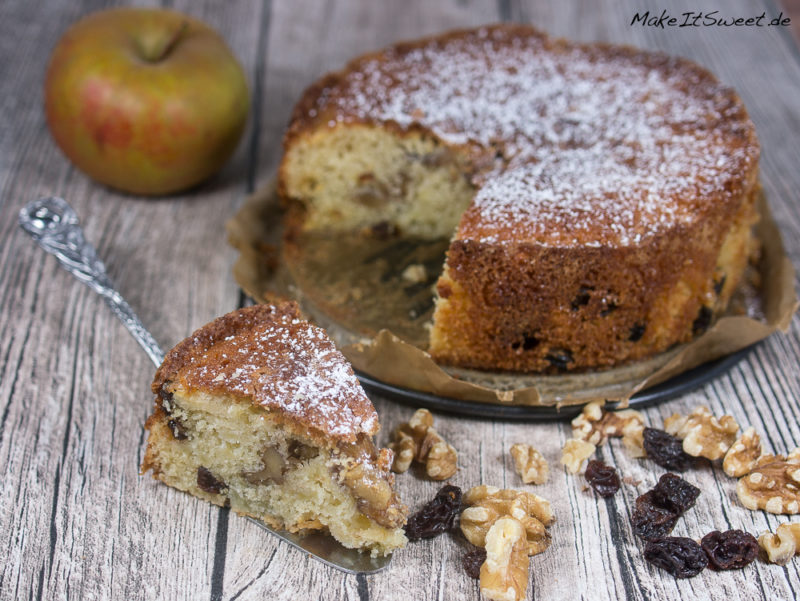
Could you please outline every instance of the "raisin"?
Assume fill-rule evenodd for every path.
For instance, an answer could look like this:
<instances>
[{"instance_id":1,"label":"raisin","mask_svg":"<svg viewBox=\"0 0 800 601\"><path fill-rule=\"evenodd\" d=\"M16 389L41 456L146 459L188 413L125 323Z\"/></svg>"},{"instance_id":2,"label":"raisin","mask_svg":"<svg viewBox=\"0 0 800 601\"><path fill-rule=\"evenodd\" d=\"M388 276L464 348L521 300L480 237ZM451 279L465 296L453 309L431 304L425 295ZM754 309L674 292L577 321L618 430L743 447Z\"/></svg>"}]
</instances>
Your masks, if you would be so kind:
<instances>
[{"instance_id":1,"label":"raisin","mask_svg":"<svg viewBox=\"0 0 800 601\"><path fill-rule=\"evenodd\" d=\"M602 497L609 497L614 495L620 488L621 484L619 476L615 468L607 465L603 462L598 460L591 460L588 464L585 473L585 477L594 490Z\"/></svg>"},{"instance_id":2,"label":"raisin","mask_svg":"<svg viewBox=\"0 0 800 601\"><path fill-rule=\"evenodd\" d=\"M694 321L692 327L694 336L699 335L706 331L711 324L713 316L713 312L712 309L706 306L701 306L697 317Z\"/></svg>"},{"instance_id":3,"label":"raisin","mask_svg":"<svg viewBox=\"0 0 800 601\"><path fill-rule=\"evenodd\" d=\"M698 575L708 564L708 558L699 544L690 538L680 537L667 537L649 541L645 546L644 555L646 560L656 566L665 570L677 578L688 578Z\"/></svg>"},{"instance_id":4,"label":"raisin","mask_svg":"<svg viewBox=\"0 0 800 601\"><path fill-rule=\"evenodd\" d=\"M522 342L517 341L511 344L512 350L517 350L521 349L527 351L532 350L538 346L541 341L533 335L523 334Z\"/></svg>"},{"instance_id":5,"label":"raisin","mask_svg":"<svg viewBox=\"0 0 800 601\"><path fill-rule=\"evenodd\" d=\"M636 499L635 509L631 516L632 527L634 534L646 540L658 539L667 536L673 529L680 515L670 509L660 506L654 499L653 491L648 491Z\"/></svg>"},{"instance_id":6,"label":"raisin","mask_svg":"<svg viewBox=\"0 0 800 601\"><path fill-rule=\"evenodd\" d=\"M573 311L576 311L582 307L588 305L591 298L590 293L592 290L592 288L581 286L579 289L578 293L574 298L571 303L571 307Z\"/></svg>"},{"instance_id":7,"label":"raisin","mask_svg":"<svg viewBox=\"0 0 800 601\"><path fill-rule=\"evenodd\" d=\"M171 415L173 408L173 393L167 390L167 388L172 382L166 382L159 388L157 402L167 415Z\"/></svg>"},{"instance_id":8,"label":"raisin","mask_svg":"<svg viewBox=\"0 0 800 601\"><path fill-rule=\"evenodd\" d=\"M645 427L643 434L643 445L648 457L664 468L681 472L692 466L695 459L683 451L682 442L677 438L672 436L665 431L652 428Z\"/></svg>"},{"instance_id":9,"label":"raisin","mask_svg":"<svg viewBox=\"0 0 800 601\"><path fill-rule=\"evenodd\" d=\"M469 576L475 579L480 579L480 569L482 565L486 560L487 554L486 550L482 548L478 548L465 554L462 560L462 565Z\"/></svg>"},{"instance_id":10,"label":"raisin","mask_svg":"<svg viewBox=\"0 0 800 601\"><path fill-rule=\"evenodd\" d=\"M540 341L534 336L530 335L525 335L522 346L523 350L530 350L534 349L538 345Z\"/></svg>"},{"instance_id":11,"label":"raisin","mask_svg":"<svg viewBox=\"0 0 800 601\"><path fill-rule=\"evenodd\" d=\"M662 476L653 490L653 497L656 503L662 507L669 509L678 514L682 514L694 505L700 493L700 489L690 484L680 477L671 473L667 473Z\"/></svg>"},{"instance_id":12,"label":"raisin","mask_svg":"<svg viewBox=\"0 0 800 601\"><path fill-rule=\"evenodd\" d=\"M640 340L643 336L645 332L646 328L645 324L640 323L636 323L631 327L628 340L632 342L636 342Z\"/></svg>"},{"instance_id":13,"label":"raisin","mask_svg":"<svg viewBox=\"0 0 800 601\"><path fill-rule=\"evenodd\" d=\"M371 235L378 240L386 240L397 235L397 227L387 221L381 221L371 227Z\"/></svg>"},{"instance_id":14,"label":"raisin","mask_svg":"<svg viewBox=\"0 0 800 601\"><path fill-rule=\"evenodd\" d=\"M759 551L758 541L753 535L737 529L724 532L712 531L701 539L701 546L708 558L711 567L718 570L740 569L750 564L756 557Z\"/></svg>"},{"instance_id":15,"label":"raisin","mask_svg":"<svg viewBox=\"0 0 800 601\"><path fill-rule=\"evenodd\" d=\"M568 350L563 350L557 349L546 355L545 359L551 363L551 365L562 371L568 369L568 365L573 361L572 353Z\"/></svg>"},{"instance_id":16,"label":"raisin","mask_svg":"<svg viewBox=\"0 0 800 601\"><path fill-rule=\"evenodd\" d=\"M319 452L317 448L307 445L297 440L292 439L288 443L288 454L291 459L302 460L306 460L314 458L318 456Z\"/></svg>"},{"instance_id":17,"label":"raisin","mask_svg":"<svg viewBox=\"0 0 800 601\"><path fill-rule=\"evenodd\" d=\"M618 306L615 302L611 301L610 300L602 311L601 309L600 315L604 317L609 315L615 311L618 307Z\"/></svg>"},{"instance_id":18,"label":"raisin","mask_svg":"<svg viewBox=\"0 0 800 601\"><path fill-rule=\"evenodd\" d=\"M211 471L201 465L197 470L197 484L200 489L208 493L217 494L221 493L227 489L227 485L223 481L216 478Z\"/></svg>"},{"instance_id":19,"label":"raisin","mask_svg":"<svg viewBox=\"0 0 800 601\"><path fill-rule=\"evenodd\" d=\"M445 484L437 493L433 499L410 517L405 527L405 532L410 540L418 540L424 538L431 538L452 529L457 515L460 514L462 494L460 487Z\"/></svg>"},{"instance_id":20,"label":"raisin","mask_svg":"<svg viewBox=\"0 0 800 601\"><path fill-rule=\"evenodd\" d=\"M176 418L168 420L167 424L171 431L173 436L177 440L185 440L188 438L188 434L185 428L181 422Z\"/></svg>"}]
</instances>

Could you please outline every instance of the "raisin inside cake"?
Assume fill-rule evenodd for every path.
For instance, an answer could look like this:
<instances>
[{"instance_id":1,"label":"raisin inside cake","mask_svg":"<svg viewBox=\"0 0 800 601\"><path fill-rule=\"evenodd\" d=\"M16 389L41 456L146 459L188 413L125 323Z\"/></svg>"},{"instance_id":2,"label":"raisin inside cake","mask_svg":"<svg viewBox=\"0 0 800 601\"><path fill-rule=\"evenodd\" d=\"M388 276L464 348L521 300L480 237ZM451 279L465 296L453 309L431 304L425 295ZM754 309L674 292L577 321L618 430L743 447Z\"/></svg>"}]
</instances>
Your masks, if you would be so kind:
<instances>
[{"instance_id":1,"label":"raisin inside cake","mask_svg":"<svg viewBox=\"0 0 800 601\"><path fill-rule=\"evenodd\" d=\"M279 306L254 306L231 313L201 328L170 351L153 379L156 407L146 424L150 436L141 472L151 471L160 481L218 505L229 505L234 511L260 519L274 527L291 531L326 530L344 545L382 555L406 544L402 529L407 511L394 492L390 450L376 448L371 439L378 429L377 414L346 361L322 330L300 319L294 302Z\"/></svg>"}]
</instances>

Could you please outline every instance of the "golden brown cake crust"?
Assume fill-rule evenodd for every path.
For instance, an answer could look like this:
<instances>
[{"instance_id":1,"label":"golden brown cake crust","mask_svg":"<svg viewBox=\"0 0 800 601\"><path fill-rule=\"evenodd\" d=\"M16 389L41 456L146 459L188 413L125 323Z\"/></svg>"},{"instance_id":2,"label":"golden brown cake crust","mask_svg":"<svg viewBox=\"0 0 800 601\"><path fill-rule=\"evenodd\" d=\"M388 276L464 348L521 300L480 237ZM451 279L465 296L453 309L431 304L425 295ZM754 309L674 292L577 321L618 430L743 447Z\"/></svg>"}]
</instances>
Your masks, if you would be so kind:
<instances>
[{"instance_id":1,"label":"golden brown cake crust","mask_svg":"<svg viewBox=\"0 0 800 601\"><path fill-rule=\"evenodd\" d=\"M289 427L293 427L322 442L323 436L341 442L355 442L359 434L374 435L379 428L376 410L364 393L349 364L322 330L301 319L296 303L290 302L278 306L258 305L231 312L202 327L171 350L156 373L152 386L153 393L170 392L179 387L187 391L199 390L214 394L232 395L272 412Z\"/></svg>"}]
</instances>

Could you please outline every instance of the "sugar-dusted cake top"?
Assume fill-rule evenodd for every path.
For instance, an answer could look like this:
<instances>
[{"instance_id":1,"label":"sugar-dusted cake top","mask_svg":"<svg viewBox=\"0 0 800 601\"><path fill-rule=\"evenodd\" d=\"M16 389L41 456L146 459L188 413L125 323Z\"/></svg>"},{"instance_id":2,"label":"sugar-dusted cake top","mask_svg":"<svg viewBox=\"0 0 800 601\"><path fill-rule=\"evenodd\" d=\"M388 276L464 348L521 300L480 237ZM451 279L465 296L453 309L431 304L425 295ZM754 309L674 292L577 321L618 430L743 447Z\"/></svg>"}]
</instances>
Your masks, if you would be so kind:
<instances>
[{"instance_id":1,"label":"sugar-dusted cake top","mask_svg":"<svg viewBox=\"0 0 800 601\"><path fill-rule=\"evenodd\" d=\"M286 141L309 128L357 123L377 124L403 131L428 130L446 143L466 149L472 158L477 196L461 222L458 237L494 243L529 241L556 246L587 245L628 246L664 229L702 217L707 204L739 198L743 190L742 173L751 173L760 153L754 127L737 95L704 69L687 60L621 46L574 43L549 37L528 26L497 25L473 30L459 31L392 47L354 60L343 70L325 77L309 89L296 108Z\"/></svg>"},{"instance_id":2,"label":"sugar-dusted cake top","mask_svg":"<svg viewBox=\"0 0 800 601\"><path fill-rule=\"evenodd\" d=\"M296 303L287 303L278 306L258 305L229 313L202 327L170 351L155 376L152 389L157 395L163 386L179 386L186 390L228 395L249 399L252 403L275 413L287 421L340 440L353 442L360 433L374 435L379 429L377 414L348 363L323 330L300 319Z\"/></svg>"}]
</instances>

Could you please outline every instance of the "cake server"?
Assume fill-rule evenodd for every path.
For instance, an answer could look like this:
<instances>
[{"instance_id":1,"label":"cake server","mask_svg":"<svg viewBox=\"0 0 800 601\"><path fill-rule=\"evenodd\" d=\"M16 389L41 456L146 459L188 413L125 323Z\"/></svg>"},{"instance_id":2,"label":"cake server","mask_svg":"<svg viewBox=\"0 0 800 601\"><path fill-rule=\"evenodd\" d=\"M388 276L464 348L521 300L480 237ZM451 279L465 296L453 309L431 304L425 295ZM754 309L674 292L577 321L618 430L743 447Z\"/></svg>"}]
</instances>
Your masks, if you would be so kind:
<instances>
[{"instance_id":1,"label":"cake server","mask_svg":"<svg viewBox=\"0 0 800 601\"><path fill-rule=\"evenodd\" d=\"M144 326L131 307L115 288L94 248L85 238L75 211L65 200L57 197L47 197L27 203L19 212L19 225L26 232L46 251L55 256L63 268L103 297L106 303L126 327L157 367L163 362L164 354L155 339ZM250 521L327 565L348 573L359 574L371 574L386 568L391 561L391 556L373 557L366 553L344 547L330 535L317 533L301 535L275 529L253 518L246 518Z\"/></svg>"}]
</instances>

